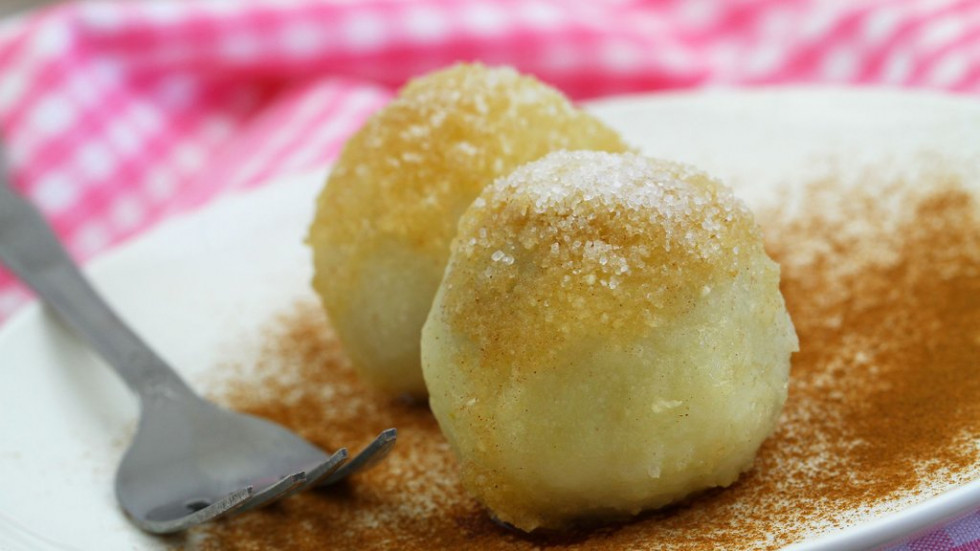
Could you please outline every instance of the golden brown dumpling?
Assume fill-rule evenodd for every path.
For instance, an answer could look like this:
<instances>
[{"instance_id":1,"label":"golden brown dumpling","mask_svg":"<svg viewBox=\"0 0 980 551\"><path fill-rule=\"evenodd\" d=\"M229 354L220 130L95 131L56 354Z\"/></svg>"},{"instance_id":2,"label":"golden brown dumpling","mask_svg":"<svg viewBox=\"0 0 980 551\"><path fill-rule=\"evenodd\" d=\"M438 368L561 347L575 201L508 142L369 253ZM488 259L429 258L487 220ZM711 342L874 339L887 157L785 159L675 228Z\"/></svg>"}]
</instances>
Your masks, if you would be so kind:
<instances>
[{"instance_id":1,"label":"golden brown dumpling","mask_svg":"<svg viewBox=\"0 0 980 551\"><path fill-rule=\"evenodd\" d=\"M665 505L703 488L729 485L752 464L757 448L773 429L785 400L790 356L798 342L779 290L779 268L766 254L752 215L729 189L693 167L626 154L557 151L489 185L462 216L446 271L422 335L422 361L432 409L459 460L465 487L499 518L521 529L562 528L583 517L622 517Z\"/></svg>"},{"instance_id":2,"label":"golden brown dumpling","mask_svg":"<svg viewBox=\"0 0 980 551\"><path fill-rule=\"evenodd\" d=\"M309 233L315 264L314 285L355 367L370 383L392 392L425 396L419 356L420 332L445 266L458 218L485 185L522 164L559 149L588 149L623 151L627 149L616 133L590 115L574 108L562 94L534 79L505 68L487 68L480 65L457 65L410 82L393 102L371 118L346 145L318 200L316 216Z\"/></svg>"}]
</instances>

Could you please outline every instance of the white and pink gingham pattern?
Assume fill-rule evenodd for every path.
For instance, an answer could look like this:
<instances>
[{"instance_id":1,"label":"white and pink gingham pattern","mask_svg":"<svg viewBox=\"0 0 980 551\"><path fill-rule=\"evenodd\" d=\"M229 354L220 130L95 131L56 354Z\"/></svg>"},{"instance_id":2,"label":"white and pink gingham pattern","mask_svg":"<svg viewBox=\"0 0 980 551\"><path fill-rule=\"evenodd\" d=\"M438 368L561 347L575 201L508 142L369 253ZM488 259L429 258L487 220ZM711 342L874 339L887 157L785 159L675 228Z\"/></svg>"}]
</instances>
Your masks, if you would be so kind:
<instances>
[{"instance_id":1,"label":"white and pink gingham pattern","mask_svg":"<svg viewBox=\"0 0 980 551\"><path fill-rule=\"evenodd\" d=\"M73 253L83 260L175 213L198 206L227 191L260 185L276 176L320 166L337 154L345 139L408 78L461 59L515 65L579 99L631 92L710 86L821 82L907 86L970 94L980 92L980 3L972 0L856 0L848 2L761 0L529 0L195 1L150 2L95 2L66 4L0 24L0 131L15 185L39 203ZM980 550L980 514L976 514L895 549L915 551ZM0 268L0 321L27 300L28 295Z\"/></svg>"}]
</instances>

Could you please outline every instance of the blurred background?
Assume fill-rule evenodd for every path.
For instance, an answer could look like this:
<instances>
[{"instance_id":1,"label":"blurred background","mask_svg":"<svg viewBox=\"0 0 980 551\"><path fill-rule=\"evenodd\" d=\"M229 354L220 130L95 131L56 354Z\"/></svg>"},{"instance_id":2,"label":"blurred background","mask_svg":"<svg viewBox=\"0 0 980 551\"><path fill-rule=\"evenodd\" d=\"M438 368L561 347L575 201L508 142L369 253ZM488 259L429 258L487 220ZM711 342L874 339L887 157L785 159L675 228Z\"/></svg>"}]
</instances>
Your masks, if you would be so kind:
<instances>
[{"instance_id":1,"label":"blurred background","mask_svg":"<svg viewBox=\"0 0 980 551\"><path fill-rule=\"evenodd\" d=\"M53 3L53 0L6 0L0 7L0 17L11 16L35 8L47 5Z\"/></svg>"}]
</instances>

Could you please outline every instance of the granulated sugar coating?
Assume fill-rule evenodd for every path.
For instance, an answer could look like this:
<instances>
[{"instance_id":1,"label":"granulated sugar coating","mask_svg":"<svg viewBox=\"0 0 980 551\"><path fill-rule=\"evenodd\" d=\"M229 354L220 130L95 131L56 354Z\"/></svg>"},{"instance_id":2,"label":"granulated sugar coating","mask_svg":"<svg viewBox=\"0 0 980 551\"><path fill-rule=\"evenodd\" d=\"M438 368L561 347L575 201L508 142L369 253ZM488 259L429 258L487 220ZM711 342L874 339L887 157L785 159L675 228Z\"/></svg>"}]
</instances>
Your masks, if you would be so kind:
<instances>
[{"instance_id":1,"label":"granulated sugar coating","mask_svg":"<svg viewBox=\"0 0 980 551\"><path fill-rule=\"evenodd\" d=\"M346 144L317 203L317 214L308 234L315 265L314 284L356 369L373 385L395 394L410 393L424 398L425 388L419 364L419 335L446 263L459 216L486 184L523 164L559 149L625 151L629 149L616 132L590 114L574 107L559 91L511 69L461 64L412 80L391 103L370 118Z\"/></svg>"},{"instance_id":2,"label":"granulated sugar coating","mask_svg":"<svg viewBox=\"0 0 980 551\"><path fill-rule=\"evenodd\" d=\"M487 186L461 219L447 269L422 333L422 364L433 412L459 461L463 485L499 519L526 531L561 528L585 519L624 518L677 501L698 490L731 484L752 462L759 445L773 430L786 396L790 356L798 344L779 289L779 267L766 255L753 216L726 186L693 167L636 155L578 151L552 153Z\"/></svg>"},{"instance_id":3,"label":"granulated sugar coating","mask_svg":"<svg viewBox=\"0 0 980 551\"><path fill-rule=\"evenodd\" d=\"M710 294L716 284L747 268L762 246L752 215L730 189L689 165L654 160L632 154L611 154L581 151L553 153L492 184L462 219L453 253L460 259L446 289L447 300L453 304L453 324L479 346L506 342L509 356L525 358L551 353L554 336L571 335L588 320L601 319L603 338L629 341L633 334L662 326L666 318L690 309L699 297ZM525 300L535 308L500 311L500 301ZM540 342L514 335L524 333L532 326L550 342ZM754 277L777 279L779 274L769 262ZM534 319L504 319L522 313ZM642 307L625 307L625 301Z\"/></svg>"},{"instance_id":4,"label":"granulated sugar coating","mask_svg":"<svg viewBox=\"0 0 980 551\"><path fill-rule=\"evenodd\" d=\"M771 549L890 510L980 474L977 440L980 429L980 220L977 197L963 188L957 175L925 172L906 182L879 182L873 174L862 178L861 186L845 188L833 180L817 182L801 191L806 213L791 219L776 211L758 214L769 251L782 266L782 288L800 339L801 351L794 356L788 400L777 432L763 444L752 470L727 489L712 491L665 511L644 515L632 522L557 536L522 536L494 524L460 486L450 451L428 410L389 400L364 388L352 372L328 326L314 306L302 306L270 327L267 346L253 373L231 379L224 399L234 406L284 422L324 447L359 446L388 425L400 428L399 442L389 460L338 489L295 496L277 505L201 528L195 535L203 549L510 549L648 549L652 550Z\"/></svg>"}]
</instances>

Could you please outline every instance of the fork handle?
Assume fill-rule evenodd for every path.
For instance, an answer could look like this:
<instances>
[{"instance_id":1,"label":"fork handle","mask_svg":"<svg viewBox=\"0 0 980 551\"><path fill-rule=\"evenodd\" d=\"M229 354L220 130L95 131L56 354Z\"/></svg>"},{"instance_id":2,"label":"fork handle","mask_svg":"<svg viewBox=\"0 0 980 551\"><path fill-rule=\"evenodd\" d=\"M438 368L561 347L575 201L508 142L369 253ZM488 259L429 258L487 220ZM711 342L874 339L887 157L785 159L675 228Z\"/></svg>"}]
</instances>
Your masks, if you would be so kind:
<instances>
[{"instance_id":1,"label":"fork handle","mask_svg":"<svg viewBox=\"0 0 980 551\"><path fill-rule=\"evenodd\" d=\"M132 390L138 393L143 400L150 397L182 398L191 393L185 382L117 316L86 280L36 208L0 181L0 261L31 288L110 364Z\"/></svg>"}]
</instances>

